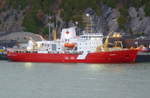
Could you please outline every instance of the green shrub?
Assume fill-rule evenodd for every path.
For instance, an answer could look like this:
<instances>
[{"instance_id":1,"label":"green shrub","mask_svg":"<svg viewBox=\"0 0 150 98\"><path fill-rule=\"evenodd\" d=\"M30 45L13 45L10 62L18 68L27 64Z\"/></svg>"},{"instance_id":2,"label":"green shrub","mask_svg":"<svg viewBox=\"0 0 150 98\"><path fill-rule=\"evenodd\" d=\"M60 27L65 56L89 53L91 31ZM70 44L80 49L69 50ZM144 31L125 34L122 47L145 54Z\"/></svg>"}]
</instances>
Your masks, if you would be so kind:
<instances>
[{"instance_id":1,"label":"green shrub","mask_svg":"<svg viewBox=\"0 0 150 98\"><path fill-rule=\"evenodd\" d=\"M143 4L143 0L131 0L131 5L137 8L141 7Z\"/></svg>"},{"instance_id":2,"label":"green shrub","mask_svg":"<svg viewBox=\"0 0 150 98\"><path fill-rule=\"evenodd\" d=\"M63 10L61 14L62 17L64 21L69 22L67 21L73 20L74 22L78 21L79 22L79 26L82 27L84 27L83 21L82 19L84 18L82 17L85 9L88 8L93 8L91 9L95 10L96 14L99 15L100 15L100 9L98 5L99 2L100 4L100 0L99 1L97 0L65 0L60 6Z\"/></svg>"},{"instance_id":3,"label":"green shrub","mask_svg":"<svg viewBox=\"0 0 150 98\"><path fill-rule=\"evenodd\" d=\"M38 22L36 18L36 11L33 11L27 14L26 15L23 20L23 26L25 27L25 31L36 33L38 32L38 28L39 26Z\"/></svg>"},{"instance_id":4,"label":"green shrub","mask_svg":"<svg viewBox=\"0 0 150 98\"><path fill-rule=\"evenodd\" d=\"M116 8L116 6L118 2L118 0L102 0L102 2L110 7L115 8Z\"/></svg>"},{"instance_id":5,"label":"green shrub","mask_svg":"<svg viewBox=\"0 0 150 98\"><path fill-rule=\"evenodd\" d=\"M150 0L149 2L145 4L145 8L144 9L146 16L150 16Z\"/></svg>"},{"instance_id":6,"label":"green shrub","mask_svg":"<svg viewBox=\"0 0 150 98\"><path fill-rule=\"evenodd\" d=\"M22 9L26 7L27 5L27 0L6 0L6 3L16 9Z\"/></svg>"},{"instance_id":7,"label":"green shrub","mask_svg":"<svg viewBox=\"0 0 150 98\"><path fill-rule=\"evenodd\" d=\"M124 16L120 16L117 20L118 22L119 28L124 30L125 28L126 18Z\"/></svg>"},{"instance_id":8,"label":"green shrub","mask_svg":"<svg viewBox=\"0 0 150 98\"><path fill-rule=\"evenodd\" d=\"M49 27L47 26L45 27L44 27L42 31L43 31L43 34L48 35L49 31Z\"/></svg>"},{"instance_id":9,"label":"green shrub","mask_svg":"<svg viewBox=\"0 0 150 98\"><path fill-rule=\"evenodd\" d=\"M128 9L124 8L120 8L119 11L121 15L125 17L129 15L128 13Z\"/></svg>"}]
</instances>

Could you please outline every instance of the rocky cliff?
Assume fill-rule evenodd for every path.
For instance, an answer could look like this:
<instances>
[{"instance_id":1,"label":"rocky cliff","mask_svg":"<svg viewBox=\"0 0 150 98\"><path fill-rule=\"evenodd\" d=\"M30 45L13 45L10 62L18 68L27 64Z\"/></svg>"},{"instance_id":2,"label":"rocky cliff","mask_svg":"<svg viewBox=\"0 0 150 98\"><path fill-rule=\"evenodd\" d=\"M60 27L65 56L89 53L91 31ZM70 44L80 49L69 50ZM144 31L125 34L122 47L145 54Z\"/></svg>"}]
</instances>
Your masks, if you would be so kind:
<instances>
[{"instance_id":1,"label":"rocky cliff","mask_svg":"<svg viewBox=\"0 0 150 98\"><path fill-rule=\"evenodd\" d=\"M128 10L128 16L125 17L126 21L123 26L124 27L120 27L118 21L119 23L118 19L122 16L121 15L118 9L109 7L105 5L102 5L101 11L101 15L100 16L96 16L96 15L92 9L87 9L86 13L87 12L92 13L94 14L91 14L92 20L95 27L92 28L96 28L96 32L104 32L102 33L114 31L115 32L125 32L131 34L142 34L140 35L145 34L150 34L150 17L145 15L144 8L144 7L137 8L133 7L130 7Z\"/></svg>"},{"instance_id":2,"label":"rocky cliff","mask_svg":"<svg viewBox=\"0 0 150 98\"><path fill-rule=\"evenodd\" d=\"M145 8L146 4L141 3L141 5L134 3L138 6L131 5L133 4L128 4L128 0L118 0L119 3L115 3L118 1L116 0L113 1L117 1L115 2L107 2L110 0L100 0L100 3L95 0L92 1L90 0L87 1L91 4L85 4L88 2L81 2L86 0L74 0L76 1L68 0L64 1L60 0L21 0L18 2L17 0L11 1L13 0L0 0L0 35L4 35L8 34L12 32L19 32L24 31L36 33L46 35L44 34L48 34L48 25L47 25L50 21L50 26L54 28L58 28L59 26L58 32L61 28L73 25L75 25L76 20L80 22L78 23L84 24L83 19L83 14L89 13L90 14L90 18L93 25L92 28L93 32L99 32L106 33L111 31L118 32L124 32L130 34L134 34L143 35L141 34L149 35L150 33L150 18L148 14L147 16L146 10L147 12L149 11ZM77 24L82 28L83 31L84 25ZM123 5L124 1L128 7L124 8L125 5ZM70 6L69 10L66 6ZM73 4L70 3L73 2Z\"/></svg>"}]
</instances>

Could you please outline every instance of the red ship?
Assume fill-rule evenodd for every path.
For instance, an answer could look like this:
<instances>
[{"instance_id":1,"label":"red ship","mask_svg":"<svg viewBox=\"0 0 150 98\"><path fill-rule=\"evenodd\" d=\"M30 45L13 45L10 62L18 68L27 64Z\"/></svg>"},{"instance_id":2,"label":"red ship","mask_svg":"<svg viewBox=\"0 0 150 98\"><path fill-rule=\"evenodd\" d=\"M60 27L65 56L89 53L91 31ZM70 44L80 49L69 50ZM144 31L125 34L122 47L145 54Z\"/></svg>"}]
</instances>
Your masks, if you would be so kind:
<instances>
[{"instance_id":1,"label":"red ship","mask_svg":"<svg viewBox=\"0 0 150 98\"><path fill-rule=\"evenodd\" d=\"M61 40L47 41L44 40L36 42L34 41L30 38L30 39L27 46L25 50L12 50L7 52L7 56L10 60L18 62L41 62L60 63L128 63L133 62L135 61L138 50L133 49L113 48L108 48L108 40L110 36L109 34L103 44L103 35L101 34L85 34L78 37L76 35L75 30L74 28L70 28L68 29L63 29L61 35Z\"/></svg>"},{"instance_id":2,"label":"red ship","mask_svg":"<svg viewBox=\"0 0 150 98\"><path fill-rule=\"evenodd\" d=\"M7 55L8 59L13 60L11 61L24 62L44 62L61 63L127 63L134 62L136 57L137 51L138 50L119 50L121 51L104 52L88 53L85 58L83 54L75 54L63 53L65 54L59 53L61 54L55 53L25 53L10 52L9 51ZM83 60L82 57L80 59L80 55L81 56L83 56Z\"/></svg>"}]
</instances>

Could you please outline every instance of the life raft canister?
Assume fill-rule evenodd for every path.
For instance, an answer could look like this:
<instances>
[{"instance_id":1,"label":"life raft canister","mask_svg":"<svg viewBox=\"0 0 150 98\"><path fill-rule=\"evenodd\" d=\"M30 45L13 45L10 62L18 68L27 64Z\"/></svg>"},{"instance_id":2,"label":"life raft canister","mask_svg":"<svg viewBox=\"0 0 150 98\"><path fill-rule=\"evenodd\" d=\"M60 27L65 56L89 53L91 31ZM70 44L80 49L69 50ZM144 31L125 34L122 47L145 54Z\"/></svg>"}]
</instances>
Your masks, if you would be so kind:
<instances>
[{"instance_id":1,"label":"life raft canister","mask_svg":"<svg viewBox=\"0 0 150 98\"><path fill-rule=\"evenodd\" d=\"M76 45L73 43L66 43L65 42L64 47L72 48Z\"/></svg>"}]
</instances>

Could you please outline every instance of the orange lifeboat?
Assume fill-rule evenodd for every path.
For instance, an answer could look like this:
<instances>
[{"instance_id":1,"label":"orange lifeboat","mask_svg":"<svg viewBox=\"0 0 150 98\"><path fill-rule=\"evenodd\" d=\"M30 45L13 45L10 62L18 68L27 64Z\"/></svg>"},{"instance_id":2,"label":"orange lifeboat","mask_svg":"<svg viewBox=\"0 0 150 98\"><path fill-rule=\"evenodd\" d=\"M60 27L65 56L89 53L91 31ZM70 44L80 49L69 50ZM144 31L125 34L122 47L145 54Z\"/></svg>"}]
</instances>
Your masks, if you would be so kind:
<instances>
[{"instance_id":1,"label":"orange lifeboat","mask_svg":"<svg viewBox=\"0 0 150 98\"><path fill-rule=\"evenodd\" d=\"M76 45L73 43L66 43L65 42L64 47L72 48Z\"/></svg>"}]
</instances>

